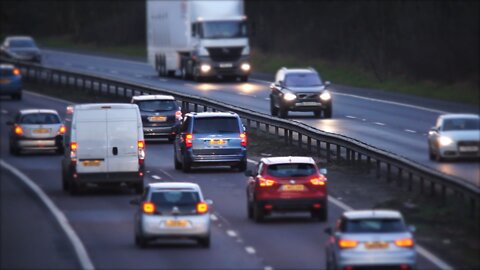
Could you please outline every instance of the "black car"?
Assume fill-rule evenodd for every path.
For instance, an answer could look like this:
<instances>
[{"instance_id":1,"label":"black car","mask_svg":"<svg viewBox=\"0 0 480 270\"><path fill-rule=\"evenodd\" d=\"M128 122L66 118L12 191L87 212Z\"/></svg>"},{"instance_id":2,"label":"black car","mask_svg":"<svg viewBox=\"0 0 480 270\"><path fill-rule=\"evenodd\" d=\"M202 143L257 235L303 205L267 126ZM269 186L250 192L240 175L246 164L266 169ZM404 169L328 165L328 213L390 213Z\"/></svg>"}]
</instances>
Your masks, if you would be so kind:
<instances>
[{"instance_id":1,"label":"black car","mask_svg":"<svg viewBox=\"0 0 480 270\"><path fill-rule=\"evenodd\" d=\"M167 138L171 143L175 138L176 131L182 120L182 114L181 109L173 96L169 95L142 95L132 97L131 103L137 104L141 113L144 135L145 140L155 140Z\"/></svg>"},{"instance_id":2,"label":"black car","mask_svg":"<svg viewBox=\"0 0 480 270\"><path fill-rule=\"evenodd\" d=\"M332 95L326 88L331 83L327 81L324 83L317 72L313 69L292 69L282 68L276 73L275 82L271 84L270 104L271 114L274 116L279 116L283 118L287 117L289 111L313 111L315 116L319 118L323 115L324 118L332 118Z\"/></svg>"}]
</instances>

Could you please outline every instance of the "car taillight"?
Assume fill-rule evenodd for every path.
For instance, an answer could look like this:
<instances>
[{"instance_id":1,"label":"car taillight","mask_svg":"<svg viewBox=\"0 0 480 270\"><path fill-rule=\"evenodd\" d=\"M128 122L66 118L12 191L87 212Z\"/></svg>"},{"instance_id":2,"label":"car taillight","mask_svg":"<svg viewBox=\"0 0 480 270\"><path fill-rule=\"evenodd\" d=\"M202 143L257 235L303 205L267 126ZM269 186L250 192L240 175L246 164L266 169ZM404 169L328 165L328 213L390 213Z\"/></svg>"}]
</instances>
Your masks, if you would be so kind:
<instances>
[{"instance_id":1,"label":"car taillight","mask_svg":"<svg viewBox=\"0 0 480 270\"><path fill-rule=\"evenodd\" d=\"M208 204L204 202L199 202L198 204L197 202L196 210L198 214L203 214L208 212Z\"/></svg>"},{"instance_id":2,"label":"car taillight","mask_svg":"<svg viewBox=\"0 0 480 270\"><path fill-rule=\"evenodd\" d=\"M15 125L14 131L15 135L20 136L22 136L24 133L23 129L22 128L22 127L17 125L16 127Z\"/></svg>"},{"instance_id":3,"label":"car taillight","mask_svg":"<svg viewBox=\"0 0 480 270\"><path fill-rule=\"evenodd\" d=\"M247 136L245 132L240 134L241 142L241 146L242 146L246 147L247 145Z\"/></svg>"},{"instance_id":4,"label":"car taillight","mask_svg":"<svg viewBox=\"0 0 480 270\"><path fill-rule=\"evenodd\" d=\"M182 112L180 111L176 111L175 116L177 120L181 120L182 118Z\"/></svg>"},{"instance_id":5,"label":"car taillight","mask_svg":"<svg viewBox=\"0 0 480 270\"><path fill-rule=\"evenodd\" d=\"M16 68L14 69L13 70L13 75L17 76L21 74L21 73L20 69Z\"/></svg>"},{"instance_id":6,"label":"car taillight","mask_svg":"<svg viewBox=\"0 0 480 270\"><path fill-rule=\"evenodd\" d=\"M414 246L414 242L413 239L409 238L405 238L401 239L395 240L395 245L399 246L400 247L412 247Z\"/></svg>"},{"instance_id":7,"label":"car taillight","mask_svg":"<svg viewBox=\"0 0 480 270\"><path fill-rule=\"evenodd\" d=\"M258 178L260 187L270 187L274 185L275 183L275 181L270 179L262 178L264 177L260 177Z\"/></svg>"},{"instance_id":8,"label":"car taillight","mask_svg":"<svg viewBox=\"0 0 480 270\"><path fill-rule=\"evenodd\" d=\"M76 152L78 147L76 142L71 142L70 145L70 157L71 163L72 165L76 165L77 157Z\"/></svg>"},{"instance_id":9,"label":"car taillight","mask_svg":"<svg viewBox=\"0 0 480 270\"><path fill-rule=\"evenodd\" d=\"M137 145L138 147L138 158L139 164L143 164L144 163L145 155L145 145L144 141L138 141Z\"/></svg>"},{"instance_id":10,"label":"car taillight","mask_svg":"<svg viewBox=\"0 0 480 270\"><path fill-rule=\"evenodd\" d=\"M151 202L144 202L142 206L143 212L146 214L153 214L155 212L156 208L155 204Z\"/></svg>"},{"instance_id":11,"label":"car taillight","mask_svg":"<svg viewBox=\"0 0 480 270\"><path fill-rule=\"evenodd\" d=\"M313 185L320 186L324 186L326 184L326 180L327 180L325 176L321 175L318 177L317 177L310 179L310 183Z\"/></svg>"},{"instance_id":12,"label":"car taillight","mask_svg":"<svg viewBox=\"0 0 480 270\"><path fill-rule=\"evenodd\" d=\"M192 147L193 143L192 142L193 138L193 135L188 133L186 135L185 133L185 137L184 139L185 143L185 147L190 148L188 147Z\"/></svg>"},{"instance_id":13,"label":"car taillight","mask_svg":"<svg viewBox=\"0 0 480 270\"><path fill-rule=\"evenodd\" d=\"M338 242L338 246L343 249L354 248L358 245L358 242L354 240L342 239L341 238Z\"/></svg>"},{"instance_id":14,"label":"car taillight","mask_svg":"<svg viewBox=\"0 0 480 270\"><path fill-rule=\"evenodd\" d=\"M66 129L64 125L61 125L58 131L58 134L62 135L65 134Z\"/></svg>"}]
</instances>

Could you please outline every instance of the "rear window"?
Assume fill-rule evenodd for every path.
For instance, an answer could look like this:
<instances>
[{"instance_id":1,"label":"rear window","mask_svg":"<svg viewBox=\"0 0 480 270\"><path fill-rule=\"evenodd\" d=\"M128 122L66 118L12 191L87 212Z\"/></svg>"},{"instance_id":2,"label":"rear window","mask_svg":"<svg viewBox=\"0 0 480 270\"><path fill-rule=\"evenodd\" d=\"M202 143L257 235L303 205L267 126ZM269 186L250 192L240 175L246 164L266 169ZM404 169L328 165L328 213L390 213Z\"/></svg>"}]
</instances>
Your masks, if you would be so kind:
<instances>
[{"instance_id":1,"label":"rear window","mask_svg":"<svg viewBox=\"0 0 480 270\"><path fill-rule=\"evenodd\" d=\"M194 122L193 133L240 133L239 126L238 119L233 117L209 117L207 118L195 118Z\"/></svg>"},{"instance_id":2,"label":"rear window","mask_svg":"<svg viewBox=\"0 0 480 270\"><path fill-rule=\"evenodd\" d=\"M194 191L181 191L174 190L170 191L153 192L151 195L151 200L155 205L160 206L170 207L177 206L183 206L196 205L200 201L199 194Z\"/></svg>"},{"instance_id":3,"label":"rear window","mask_svg":"<svg viewBox=\"0 0 480 270\"><path fill-rule=\"evenodd\" d=\"M274 176L277 177L296 177L309 176L316 173L316 169L314 165L312 164L305 164L301 163L297 164L292 164L288 163L290 164L280 164L270 165L267 167L267 171L268 175Z\"/></svg>"},{"instance_id":4,"label":"rear window","mask_svg":"<svg viewBox=\"0 0 480 270\"><path fill-rule=\"evenodd\" d=\"M38 113L40 114L29 114L23 115L20 119L20 124L59 124L60 120L58 116L54 114L42 113Z\"/></svg>"},{"instance_id":5,"label":"rear window","mask_svg":"<svg viewBox=\"0 0 480 270\"><path fill-rule=\"evenodd\" d=\"M150 112L154 112L169 111L178 109L178 106L175 101L171 100L149 100L147 101L137 101L136 103L141 111Z\"/></svg>"},{"instance_id":6,"label":"rear window","mask_svg":"<svg viewBox=\"0 0 480 270\"><path fill-rule=\"evenodd\" d=\"M347 220L342 224L341 228L340 228L342 232L353 233L379 233L398 232L402 232L406 231L405 225L401 219L354 219L352 220Z\"/></svg>"}]
</instances>

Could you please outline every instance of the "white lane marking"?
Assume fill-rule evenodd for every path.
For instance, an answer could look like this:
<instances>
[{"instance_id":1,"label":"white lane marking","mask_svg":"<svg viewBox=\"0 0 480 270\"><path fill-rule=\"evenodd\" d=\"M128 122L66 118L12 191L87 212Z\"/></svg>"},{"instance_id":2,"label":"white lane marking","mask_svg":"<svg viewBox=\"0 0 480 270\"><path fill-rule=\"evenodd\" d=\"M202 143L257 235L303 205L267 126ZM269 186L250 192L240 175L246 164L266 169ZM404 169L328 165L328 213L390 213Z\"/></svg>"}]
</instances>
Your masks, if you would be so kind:
<instances>
[{"instance_id":1,"label":"white lane marking","mask_svg":"<svg viewBox=\"0 0 480 270\"><path fill-rule=\"evenodd\" d=\"M236 237L237 235L238 234L234 231L232 230L228 230L226 231L229 236L232 237Z\"/></svg>"},{"instance_id":2,"label":"white lane marking","mask_svg":"<svg viewBox=\"0 0 480 270\"><path fill-rule=\"evenodd\" d=\"M406 129L403 131L410 133L418 133L414 130Z\"/></svg>"},{"instance_id":3,"label":"white lane marking","mask_svg":"<svg viewBox=\"0 0 480 270\"><path fill-rule=\"evenodd\" d=\"M268 101L271 99L268 97L266 98L264 99Z\"/></svg>"},{"instance_id":4,"label":"white lane marking","mask_svg":"<svg viewBox=\"0 0 480 270\"><path fill-rule=\"evenodd\" d=\"M246 246L248 247L245 247L246 252L250 254L255 254L256 252L254 248L250 246Z\"/></svg>"},{"instance_id":5,"label":"white lane marking","mask_svg":"<svg viewBox=\"0 0 480 270\"><path fill-rule=\"evenodd\" d=\"M445 270L449 270L453 269L452 267L442 260L427 250L423 247L417 244L416 247L417 247L417 251L424 257L440 269ZM328 196L328 201L345 211L350 211L355 209L338 200L331 196ZM247 162L255 164L257 163L256 161L251 159L247 159Z\"/></svg>"},{"instance_id":6,"label":"white lane marking","mask_svg":"<svg viewBox=\"0 0 480 270\"><path fill-rule=\"evenodd\" d=\"M72 63L66 62L65 61L65 65L68 66L72 66Z\"/></svg>"},{"instance_id":7,"label":"white lane marking","mask_svg":"<svg viewBox=\"0 0 480 270\"><path fill-rule=\"evenodd\" d=\"M153 178L157 180L160 180L162 178L160 176L156 175L152 175L152 179Z\"/></svg>"},{"instance_id":8,"label":"white lane marking","mask_svg":"<svg viewBox=\"0 0 480 270\"><path fill-rule=\"evenodd\" d=\"M218 220L217 216L215 214L211 214L210 217L211 220L216 221Z\"/></svg>"},{"instance_id":9,"label":"white lane marking","mask_svg":"<svg viewBox=\"0 0 480 270\"><path fill-rule=\"evenodd\" d=\"M114 70L110 70L110 73L114 74L118 74L118 71Z\"/></svg>"},{"instance_id":10,"label":"white lane marking","mask_svg":"<svg viewBox=\"0 0 480 270\"><path fill-rule=\"evenodd\" d=\"M387 124L379 122L374 122L374 124L382 126L385 126Z\"/></svg>"},{"instance_id":11,"label":"white lane marking","mask_svg":"<svg viewBox=\"0 0 480 270\"><path fill-rule=\"evenodd\" d=\"M41 94L26 90L23 90L26 92L31 95L38 96L43 98L52 100L58 102L66 104L71 104L74 103L63 99L48 96Z\"/></svg>"},{"instance_id":12,"label":"white lane marking","mask_svg":"<svg viewBox=\"0 0 480 270\"><path fill-rule=\"evenodd\" d=\"M188 83L183 84L186 86L192 87L196 87L196 85Z\"/></svg>"},{"instance_id":13,"label":"white lane marking","mask_svg":"<svg viewBox=\"0 0 480 270\"><path fill-rule=\"evenodd\" d=\"M54 204L52 200L44 193L42 189L24 174L18 170L18 169L7 163L2 159L0 159L0 165L5 169L9 171L17 177L29 188L30 188L45 205L49 210L57 221L71 243L80 262L82 269L94 269L94 266L83 244L78 236L69 223L68 220L58 207Z\"/></svg>"},{"instance_id":14,"label":"white lane marking","mask_svg":"<svg viewBox=\"0 0 480 270\"><path fill-rule=\"evenodd\" d=\"M347 115L346 116L346 117L351 119L355 119L358 117Z\"/></svg>"},{"instance_id":15,"label":"white lane marking","mask_svg":"<svg viewBox=\"0 0 480 270\"><path fill-rule=\"evenodd\" d=\"M265 265L264 270L272 270L275 269L271 266L266 266Z\"/></svg>"},{"instance_id":16,"label":"white lane marking","mask_svg":"<svg viewBox=\"0 0 480 270\"><path fill-rule=\"evenodd\" d=\"M3 114L8 114L8 111L4 109L2 109L1 112Z\"/></svg>"},{"instance_id":17,"label":"white lane marking","mask_svg":"<svg viewBox=\"0 0 480 270\"><path fill-rule=\"evenodd\" d=\"M161 169L159 170L171 179L174 179L174 177L170 174L164 170Z\"/></svg>"}]
</instances>

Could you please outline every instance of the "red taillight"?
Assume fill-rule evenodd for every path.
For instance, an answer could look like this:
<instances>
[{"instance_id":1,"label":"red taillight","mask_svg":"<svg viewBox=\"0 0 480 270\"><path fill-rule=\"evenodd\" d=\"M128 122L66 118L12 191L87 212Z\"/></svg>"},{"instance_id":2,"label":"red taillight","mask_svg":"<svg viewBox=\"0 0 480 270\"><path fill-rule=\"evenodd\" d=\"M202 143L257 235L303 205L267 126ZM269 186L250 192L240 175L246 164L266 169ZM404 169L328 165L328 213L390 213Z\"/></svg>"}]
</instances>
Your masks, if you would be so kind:
<instances>
[{"instance_id":1,"label":"red taillight","mask_svg":"<svg viewBox=\"0 0 480 270\"><path fill-rule=\"evenodd\" d=\"M20 69L16 68L14 69L13 70L13 75L17 76L21 74L21 73Z\"/></svg>"},{"instance_id":2,"label":"red taillight","mask_svg":"<svg viewBox=\"0 0 480 270\"><path fill-rule=\"evenodd\" d=\"M403 238L405 239L401 239L395 240L395 245L399 246L400 247L412 247L414 246L414 242L413 239L409 238Z\"/></svg>"},{"instance_id":3,"label":"red taillight","mask_svg":"<svg viewBox=\"0 0 480 270\"><path fill-rule=\"evenodd\" d=\"M143 164L145 157L145 145L144 141L139 141L137 142L138 150L138 158L139 164Z\"/></svg>"},{"instance_id":4,"label":"red taillight","mask_svg":"<svg viewBox=\"0 0 480 270\"><path fill-rule=\"evenodd\" d=\"M310 183L313 185L320 186L324 186L326 184L326 180L327 180L325 176L321 175L318 177L317 177L310 179Z\"/></svg>"},{"instance_id":5,"label":"red taillight","mask_svg":"<svg viewBox=\"0 0 480 270\"><path fill-rule=\"evenodd\" d=\"M275 181L270 179L262 178L264 177L260 177L258 178L260 187L270 187L274 185L275 183Z\"/></svg>"},{"instance_id":6,"label":"red taillight","mask_svg":"<svg viewBox=\"0 0 480 270\"><path fill-rule=\"evenodd\" d=\"M180 111L176 111L175 116L177 120L181 120L182 118L182 112Z\"/></svg>"},{"instance_id":7,"label":"red taillight","mask_svg":"<svg viewBox=\"0 0 480 270\"><path fill-rule=\"evenodd\" d=\"M358 245L358 242L354 240L342 239L341 238L338 242L338 246L343 249L354 248Z\"/></svg>"},{"instance_id":8,"label":"red taillight","mask_svg":"<svg viewBox=\"0 0 480 270\"><path fill-rule=\"evenodd\" d=\"M76 153L77 149L77 147L78 147L76 142L71 142L70 145L70 157L71 163L72 165L76 165L77 157Z\"/></svg>"},{"instance_id":9,"label":"red taillight","mask_svg":"<svg viewBox=\"0 0 480 270\"><path fill-rule=\"evenodd\" d=\"M17 125L16 127L15 125L14 132L15 134L19 136L22 136L24 133L23 129L22 128L22 127Z\"/></svg>"},{"instance_id":10,"label":"red taillight","mask_svg":"<svg viewBox=\"0 0 480 270\"><path fill-rule=\"evenodd\" d=\"M196 207L196 210L198 214L203 214L208 212L208 204L204 202L199 202Z\"/></svg>"},{"instance_id":11,"label":"red taillight","mask_svg":"<svg viewBox=\"0 0 480 270\"><path fill-rule=\"evenodd\" d=\"M187 148L192 147L193 143L192 144L193 139L193 135L188 133L186 134L185 135L185 140L184 138L185 144L185 145Z\"/></svg>"},{"instance_id":12,"label":"red taillight","mask_svg":"<svg viewBox=\"0 0 480 270\"><path fill-rule=\"evenodd\" d=\"M153 214L155 212L156 208L155 204L154 204L151 202L144 202L142 206L143 212L146 214Z\"/></svg>"},{"instance_id":13,"label":"red taillight","mask_svg":"<svg viewBox=\"0 0 480 270\"><path fill-rule=\"evenodd\" d=\"M70 148L72 151L76 151L78 146L77 147L77 143L75 142L71 142L70 144Z\"/></svg>"},{"instance_id":14,"label":"red taillight","mask_svg":"<svg viewBox=\"0 0 480 270\"><path fill-rule=\"evenodd\" d=\"M241 146L242 146L246 147L247 145L247 136L245 132L240 134L241 142Z\"/></svg>"},{"instance_id":15,"label":"red taillight","mask_svg":"<svg viewBox=\"0 0 480 270\"><path fill-rule=\"evenodd\" d=\"M63 125L61 125L58 131L58 134L62 135L65 134L66 130L65 126Z\"/></svg>"}]
</instances>

